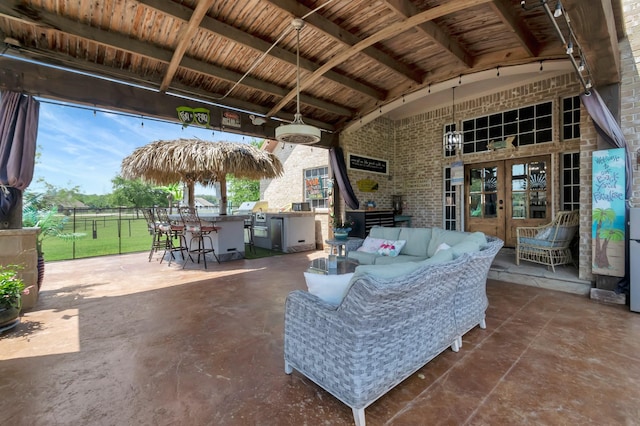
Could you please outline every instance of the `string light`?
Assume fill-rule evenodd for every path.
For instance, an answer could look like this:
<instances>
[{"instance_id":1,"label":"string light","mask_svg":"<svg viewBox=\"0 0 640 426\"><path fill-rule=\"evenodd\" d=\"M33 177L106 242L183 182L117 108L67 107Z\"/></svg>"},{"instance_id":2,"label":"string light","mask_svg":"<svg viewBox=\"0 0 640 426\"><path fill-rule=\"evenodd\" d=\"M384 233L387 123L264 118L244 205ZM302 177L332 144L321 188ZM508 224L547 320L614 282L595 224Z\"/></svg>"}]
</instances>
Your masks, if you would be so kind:
<instances>
[{"instance_id":1,"label":"string light","mask_svg":"<svg viewBox=\"0 0 640 426\"><path fill-rule=\"evenodd\" d=\"M556 18L561 17L563 13L561 1L559 0L556 5L556 7L554 11L553 16Z\"/></svg>"}]
</instances>

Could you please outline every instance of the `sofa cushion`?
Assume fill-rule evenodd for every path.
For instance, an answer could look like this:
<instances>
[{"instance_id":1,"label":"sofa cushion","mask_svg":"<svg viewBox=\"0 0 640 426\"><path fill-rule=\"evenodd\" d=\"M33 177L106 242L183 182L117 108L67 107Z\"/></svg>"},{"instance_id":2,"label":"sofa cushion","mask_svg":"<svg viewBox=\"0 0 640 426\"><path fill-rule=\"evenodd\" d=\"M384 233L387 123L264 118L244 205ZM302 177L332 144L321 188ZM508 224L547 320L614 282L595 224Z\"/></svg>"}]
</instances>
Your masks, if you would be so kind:
<instances>
[{"instance_id":1,"label":"sofa cushion","mask_svg":"<svg viewBox=\"0 0 640 426\"><path fill-rule=\"evenodd\" d=\"M426 256L413 256L400 254L400 255L394 257L388 256L376 256L374 263L376 265L385 265L407 262L418 262L427 259Z\"/></svg>"},{"instance_id":2,"label":"sofa cushion","mask_svg":"<svg viewBox=\"0 0 640 426\"><path fill-rule=\"evenodd\" d=\"M355 273L329 275L305 272L304 274L309 293L313 294L331 305L336 306L341 303L349 288L351 279L354 274Z\"/></svg>"},{"instance_id":3,"label":"sofa cushion","mask_svg":"<svg viewBox=\"0 0 640 426\"><path fill-rule=\"evenodd\" d=\"M382 257L374 253L369 253L361 251L349 251L347 257L350 259L358 261L359 264L364 265L370 265L375 263L376 257Z\"/></svg>"},{"instance_id":4,"label":"sofa cushion","mask_svg":"<svg viewBox=\"0 0 640 426\"><path fill-rule=\"evenodd\" d=\"M441 243L436 249L434 255L443 250L446 250L452 248L446 243Z\"/></svg>"},{"instance_id":5,"label":"sofa cushion","mask_svg":"<svg viewBox=\"0 0 640 426\"><path fill-rule=\"evenodd\" d=\"M429 243L427 253L429 257L433 256L437 249L437 247L444 243L449 244L447 245L452 246L463 240L465 238L466 234L456 231L445 230L440 228L432 228L432 237Z\"/></svg>"},{"instance_id":6,"label":"sofa cushion","mask_svg":"<svg viewBox=\"0 0 640 426\"><path fill-rule=\"evenodd\" d=\"M431 257L419 263L423 265L431 265L443 263L453 260L454 256L454 253L452 249L443 249L445 250L440 250Z\"/></svg>"},{"instance_id":7,"label":"sofa cushion","mask_svg":"<svg viewBox=\"0 0 640 426\"><path fill-rule=\"evenodd\" d=\"M466 239L455 245L450 249L453 253L454 259L465 253L476 252L480 250L480 245L475 241L470 239Z\"/></svg>"},{"instance_id":8,"label":"sofa cushion","mask_svg":"<svg viewBox=\"0 0 640 426\"><path fill-rule=\"evenodd\" d=\"M367 236L363 242L363 244L356 250L368 253L376 253L382 244L386 240L379 238L375 238Z\"/></svg>"},{"instance_id":9,"label":"sofa cushion","mask_svg":"<svg viewBox=\"0 0 640 426\"><path fill-rule=\"evenodd\" d=\"M393 279L410 273L421 267L420 262L401 262L401 263L374 265L361 265L356 268L352 281L356 280L360 275L367 274L386 279Z\"/></svg>"},{"instance_id":10,"label":"sofa cushion","mask_svg":"<svg viewBox=\"0 0 640 426\"><path fill-rule=\"evenodd\" d=\"M384 240L380 247L377 251L377 254L384 256L397 257L402 249L406 242L405 240L395 240L397 241L389 240Z\"/></svg>"},{"instance_id":11,"label":"sofa cushion","mask_svg":"<svg viewBox=\"0 0 640 426\"><path fill-rule=\"evenodd\" d=\"M370 237L379 238L387 240L398 240L400 231L401 228L391 227L385 227L375 226L370 229L369 235Z\"/></svg>"},{"instance_id":12,"label":"sofa cushion","mask_svg":"<svg viewBox=\"0 0 640 426\"><path fill-rule=\"evenodd\" d=\"M470 233L458 231L445 230L440 228L433 228L432 233L432 237L429 243L427 254L430 258L434 254L440 244L445 243L452 247L466 239L477 242L480 247L483 247L487 244L486 237L483 232L478 232Z\"/></svg>"},{"instance_id":13,"label":"sofa cushion","mask_svg":"<svg viewBox=\"0 0 640 426\"><path fill-rule=\"evenodd\" d=\"M466 240L474 241L478 243L481 249L482 248L486 247L488 244L486 236L483 232L472 232L474 233L467 234Z\"/></svg>"},{"instance_id":14,"label":"sofa cushion","mask_svg":"<svg viewBox=\"0 0 640 426\"><path fill-rule=\"evenodd\" d=\"M401 254L424 257L427 257L427 250L432 234L431 228L400 228L399 239L407 241L405 245L401 250Z\"/></svg>"}]
</instances>

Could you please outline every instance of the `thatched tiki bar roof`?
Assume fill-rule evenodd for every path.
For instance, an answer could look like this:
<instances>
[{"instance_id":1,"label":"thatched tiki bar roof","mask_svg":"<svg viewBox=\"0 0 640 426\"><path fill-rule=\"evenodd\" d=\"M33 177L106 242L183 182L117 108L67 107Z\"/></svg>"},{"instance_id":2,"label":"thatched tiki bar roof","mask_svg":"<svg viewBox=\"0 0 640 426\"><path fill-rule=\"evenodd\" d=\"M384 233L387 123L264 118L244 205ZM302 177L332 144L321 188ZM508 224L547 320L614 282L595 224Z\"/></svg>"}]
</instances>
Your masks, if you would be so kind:
<instances>
[{"instance_id":1,"label":"thatched tiki bar roof","mask_svg":"<svg viewBox=\"0 0 640 426\"><path fill-rule=\"evenodd\" d=\"M250 179L273 178L283 175L283 166L279 159L273 154L256 148L249 144L226 142L212 142L195 139L181 139L170 141L157 141L138 148L123 160L121 168L122 176L127 179L142 179L160 185L165 185L181 182L186 183L189 189L189 206L194 206L194 184L199 183L206 186L221 182L221 199L220 214L226 214L226 174L232 174L236 177Z\"/></svg>"}]
</instances>

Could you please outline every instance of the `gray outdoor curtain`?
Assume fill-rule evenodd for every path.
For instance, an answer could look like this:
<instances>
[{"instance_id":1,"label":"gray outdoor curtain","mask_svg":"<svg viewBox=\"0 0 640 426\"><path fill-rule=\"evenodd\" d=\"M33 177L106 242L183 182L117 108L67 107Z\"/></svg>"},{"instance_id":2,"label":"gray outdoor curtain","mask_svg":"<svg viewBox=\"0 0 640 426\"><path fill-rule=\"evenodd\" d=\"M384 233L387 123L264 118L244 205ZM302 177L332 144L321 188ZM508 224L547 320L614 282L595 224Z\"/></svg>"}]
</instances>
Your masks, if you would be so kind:
<instances>
[{"instance_id":1,"label":"gray outdoor curtain","mask_svg":"<svg viewBox=\"0 0 640 426\"><path fill-rule=\"evenodd\" d=\"M24 190L30 184L33 177L39 113L39 103L31 96L26 96L16 92L1 92L0 97L0 217L3 221L8 217L9 212L18 200L20 191Z\"/></svg>"},{"instance_id":2,"label":"gray outdoor curtain","mask_svg":"<svg viewBox=\"0 0 640 426\"><path fill-rule=\"evenodd\" d=\"M341 147L330 148L330 159L331 167L339 187L342 196L347 206L354 210L359 209L359 202L354 192L348 177L345 163Z\"/></svg>"},{"instance_id":3,"label":"gray outdoor curtain","mask_svg":"<svg viewBox=\"0 0 640 426\"><path fill-rule=\"evenodd\" d=\"M588 94L584 93L580 95L581 100L590 116L594 122L598 134L609 144L613 147L624 148L626 153L625 160L626 184L625 188L627 203L632 194L631 186L632 176L632 168L631 159L627 147L627 143L624 137L622 130L596 89L592 89Z\"/></svg>"}]
</instances>

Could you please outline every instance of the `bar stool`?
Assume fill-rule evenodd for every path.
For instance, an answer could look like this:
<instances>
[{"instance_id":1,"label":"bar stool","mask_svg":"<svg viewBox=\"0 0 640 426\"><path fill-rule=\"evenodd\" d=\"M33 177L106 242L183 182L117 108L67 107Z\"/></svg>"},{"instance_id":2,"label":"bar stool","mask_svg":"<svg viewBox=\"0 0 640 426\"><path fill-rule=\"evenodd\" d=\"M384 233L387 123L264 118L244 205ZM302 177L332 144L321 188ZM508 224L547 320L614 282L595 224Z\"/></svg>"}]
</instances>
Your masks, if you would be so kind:
<instances>
[{"instance_id":1,"label":"bar stool","mask_svg":"<svg viewBox=\"0 0 640 426\"><path fill-rule=\"evenodd\" d=\"M146 220L149 232L153 237L151 248L149 254L149 262L151 261L154 252L156 252L161 249L166 250L170 243L169 239L167 235L161 228L159 223L156 219L152 208L143 208L142 212Z\"/></svg>"},{"instance_id":2,"label":"bar stool","mask_svg":"<svg viewBox=\"0 0 640 426\"><path fill-rule=\"evenodd\" d=\"M169 235L169 247L166 248L162 258L168 251L170 254L169 267L172 259L175 259L174 253L179 251L184 262L185 259L184 252L187 248L185 233L185 227L183 223L177 223L169 218L168 213L166 208L156 208L156 216L160 225L161 230ZM177 238L178 240L178 245L176 246L173 241Z\"/></svg>"},{"instance_id":3,"label":"bar stool","mask_svg":"<svg viewBox=\"0 0 640 426\"><path fill-rule=\"evenodd\" d=\"M204 223L202 221L195 210L190 208L180 208L179 211L185 227L185 232L189 232L191 236L187 248L188 258L194 263L191 253L198 253L198 264L200 261L200 257L202 254L205 269L207 269L207 264L206 257L207 253L212 253L217 262L220 263L219 259L215 252L212 239L210 235L212 231L217 233L220 228L210 224ZM197 249L193 249L193 244L194 240L197 241L198 245ZM210 248L206 248L205 239L209 239ZM183 265L183 269L186 264L186 259Z\"/></svg>"}]
</instances>

